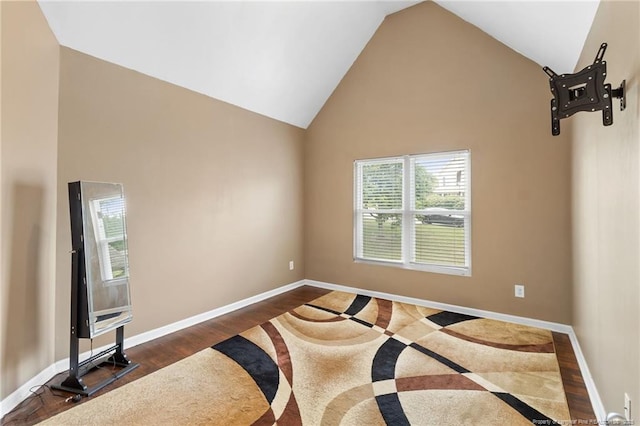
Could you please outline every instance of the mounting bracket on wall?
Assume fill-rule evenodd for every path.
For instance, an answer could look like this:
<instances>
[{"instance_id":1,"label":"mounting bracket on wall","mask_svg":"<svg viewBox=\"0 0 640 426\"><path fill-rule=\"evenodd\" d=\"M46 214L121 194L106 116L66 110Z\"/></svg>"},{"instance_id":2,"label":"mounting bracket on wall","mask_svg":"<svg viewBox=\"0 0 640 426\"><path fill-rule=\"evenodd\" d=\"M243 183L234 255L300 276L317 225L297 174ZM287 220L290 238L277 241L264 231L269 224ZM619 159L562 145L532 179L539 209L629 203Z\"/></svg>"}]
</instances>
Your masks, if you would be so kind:
<instances>
[{"instance_id":1,"label":"mounting bracket on wall","mask_svg":"<svg viewBox=\"0 0 640 426\"><path fill-rule=\"evenodd\" d=\"M574 74L566 74L558 75L548 67L543 67L544 72L549 76L550 88L554 97L551 101L551 126L553 136L560 135L560 119L567 118L580 111L602 111L603 125L608 126L613 125L612 97L620 98L620 110L622 111L626 108L625 91L625 79L617 89L612 89L611 84L605 84L605 79L607 74L606 63L603 59L608 43L602 43L593 64Z\"/></svg>"}]
</instances>

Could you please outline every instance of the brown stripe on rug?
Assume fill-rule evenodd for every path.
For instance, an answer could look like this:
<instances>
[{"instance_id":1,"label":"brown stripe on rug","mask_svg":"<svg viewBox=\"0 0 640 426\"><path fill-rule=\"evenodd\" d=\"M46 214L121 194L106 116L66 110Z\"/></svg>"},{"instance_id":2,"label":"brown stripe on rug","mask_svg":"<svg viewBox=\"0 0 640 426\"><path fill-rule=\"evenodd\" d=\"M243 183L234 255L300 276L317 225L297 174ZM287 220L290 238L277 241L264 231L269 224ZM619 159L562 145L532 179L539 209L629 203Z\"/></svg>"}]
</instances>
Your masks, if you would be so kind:
<instances>
[{"instance_id":1,"label":"brown stripe on rug","mask_svg":"<svg viewBox=\"0 0 640 426\"><path fill-rule=\"evenodd\" d=\"M552 342L548 342L543 344L512 344L492 342L465 335L450 329L444 328L440 330L440 331L456 338L493 347L511 350L527 352L546 353L554 353L554 346Z\"/></svg>"}]
</instances>

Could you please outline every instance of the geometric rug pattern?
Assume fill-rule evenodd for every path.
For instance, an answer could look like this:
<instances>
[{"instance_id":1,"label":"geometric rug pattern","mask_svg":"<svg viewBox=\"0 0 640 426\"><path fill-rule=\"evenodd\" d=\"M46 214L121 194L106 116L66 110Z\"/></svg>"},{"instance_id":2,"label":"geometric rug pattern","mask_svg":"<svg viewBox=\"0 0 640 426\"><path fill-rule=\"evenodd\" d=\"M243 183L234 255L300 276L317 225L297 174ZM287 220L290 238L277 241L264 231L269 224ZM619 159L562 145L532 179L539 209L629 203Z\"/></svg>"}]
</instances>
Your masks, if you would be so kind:
<instances>
[{"instance_id":1,"label":"geometric rug pattern","mask_svg":"<svg viewBox=\"0 0 640 426\"><path fill-rule=\"evenodd\" d=\"M570 418L551 333L547 330L349 293L335 291L217 344L208 349L49 419L44 424L155 424L359 425L522 425L563 423Z\"/></svg>"}]
</instances>

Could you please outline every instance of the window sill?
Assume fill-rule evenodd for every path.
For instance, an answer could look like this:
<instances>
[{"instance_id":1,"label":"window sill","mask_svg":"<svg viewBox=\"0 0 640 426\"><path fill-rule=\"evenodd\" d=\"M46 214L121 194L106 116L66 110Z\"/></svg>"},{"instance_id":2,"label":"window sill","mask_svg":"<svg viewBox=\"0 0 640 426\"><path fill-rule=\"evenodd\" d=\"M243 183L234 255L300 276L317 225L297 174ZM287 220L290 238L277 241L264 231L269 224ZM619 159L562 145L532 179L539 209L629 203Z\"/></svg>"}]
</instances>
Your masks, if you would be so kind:
<instances>
[{"instance_id":1,"label":"window sill","mask_svg":"<svg viewBox=\"0 0 640 426\"><path fill-rule=\"evenodd\" d=\"M439 265L428 265L412 263L406 263L386 261L379 261L359 258L355 258L354 263L366 264L391 267L402 269L414 270L418 271L435 273L449 275L471 277L471 268L438 266Z\"/></svg>"}]
</instances>

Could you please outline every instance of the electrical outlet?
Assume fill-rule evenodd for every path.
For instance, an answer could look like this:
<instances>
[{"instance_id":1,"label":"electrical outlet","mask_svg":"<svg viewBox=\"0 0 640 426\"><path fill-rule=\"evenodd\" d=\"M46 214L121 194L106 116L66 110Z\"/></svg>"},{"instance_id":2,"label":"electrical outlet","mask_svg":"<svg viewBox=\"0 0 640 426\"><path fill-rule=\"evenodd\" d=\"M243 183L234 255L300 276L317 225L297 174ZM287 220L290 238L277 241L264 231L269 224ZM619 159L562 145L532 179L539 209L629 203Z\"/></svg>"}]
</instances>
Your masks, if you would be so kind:
<instances>
[{"instance_id":1,"label":"electrical outlet","mask_svg":"<svg viewBox=\"0 0 640 426\"><path fill-rule=\"evenodd\" d=\"M515 297L522 298L526 297L525 296L525 290L524 285L520 284L516 284L515 287Z\"/></svg>"},{"instance_id":2,"label":"electrical outlet","mask_svg":"<svg viewBox=\"0 0 640 426\"><path fill-rule=\"evenodd\" d=\"M294 270L294 261L292 260L290 261L289 262L289 270Z\"/></svg>"},{"instance_id":3,"label":"electrical outlet","mask_svg":"<svg viewBox=\"0 0 640 426\"><path fill-rule=\"evenodd\" d=\"M631 421L631 403L629 395L626 392L624 395L624 414L627 421Z\"/></svg>"}]
</instances>

